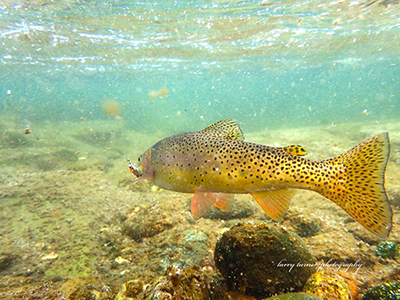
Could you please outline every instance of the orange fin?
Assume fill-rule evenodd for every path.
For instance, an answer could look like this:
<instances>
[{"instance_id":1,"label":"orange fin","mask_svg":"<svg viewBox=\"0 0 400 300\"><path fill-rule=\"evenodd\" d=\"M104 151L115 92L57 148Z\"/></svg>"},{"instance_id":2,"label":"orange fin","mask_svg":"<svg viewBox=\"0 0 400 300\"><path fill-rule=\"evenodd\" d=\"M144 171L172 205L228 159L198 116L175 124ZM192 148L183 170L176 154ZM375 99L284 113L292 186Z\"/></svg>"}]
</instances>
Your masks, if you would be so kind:
<instances>
[{"instance_id":1,"label":"orange fin","mask_svg":"<svg viewBox=\"0 0 400 300\"><path fill-rule=\"evenodd\" d=\"M273 190L263 191L251 193L253 197L265 212L272 218L276 221L281 221L284 215L288 208L289 204L290 198L294 192L293 190L285 189L281 189L277 190Z\"/></svg>"},{"instance_id":2,"label":"orange fin","mask_svg":"<svg viewBox=\"0 0 400 300\"><path fill-rule=\"evenodd\" d=\"M307 153L303 147L299 145L292 145L288 146L281 148L286 152L292 155L297 156L305 156Z\"/></svg>"},{"instance_id":3,"label":"orange fin","mask_svg":"<svg viewBox=\"0 0 400 300\"><path fill-rule=\"evenodd\" d=\"M390 150L388 133L382 133L361 143L345 153L335 158L321 161L325 168L331 170L336 168L340 170L334 183L326 186L320 193L340 206L351 216L369 231L383 238L388 237L392 227L393 217L392 210L387 197L384 184L385 178L385 172Z\"/></svg>"},{"instance_id":4,"label":"orange fin","mask_svg":"<svg viewBox=\"0 0 400 300\"><path fill-rule=\"evenodd\" d=\"M214 205L223 211L229 211L231 207L231 204L233 199L233 195L231 194L218 193L214 193L213 192L212 197L216 197L214 199ZM209 193L208 193L209 195L211 194Z\"/></svg>"},{"instance_id":5,"label":"orange fin","mask_svg":"<svg viewBox=\"0 0 400 300\"><path fill-rule=\"evenodd\" d=\"M224 211L230 210L232 196L228 194L220 193L202 192L196 191L194 194L191 205L191 211L194 218L197 219L204 215L208 211L212 208L213 204L219 208Z\"/></svg>"},{"instance_id":6,"label":"orange fin","mask_svg":"<svg viewBox=\"0 0 400 300\"><path fill-rule=\"evenodd\" d=\"M214 203L213 199L209 197L207 197L207 193L203 193L201 192L195 191L192 201L191 206L191 212L194 218L197 219L204 215L207 211L209 211Z\"/></svg>"}]
</instances>

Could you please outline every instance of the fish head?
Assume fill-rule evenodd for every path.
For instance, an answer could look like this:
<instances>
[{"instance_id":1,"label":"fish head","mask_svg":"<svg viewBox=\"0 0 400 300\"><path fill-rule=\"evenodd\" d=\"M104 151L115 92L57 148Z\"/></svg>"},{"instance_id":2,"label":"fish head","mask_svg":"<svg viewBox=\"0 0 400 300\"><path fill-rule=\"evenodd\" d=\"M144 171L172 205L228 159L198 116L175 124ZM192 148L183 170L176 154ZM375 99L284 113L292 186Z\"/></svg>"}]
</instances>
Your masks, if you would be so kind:
<instances>
[{"instance_id":1,"label":"fish head","mask_svg":"<svg viewBox=\"0 0 400 300\"><path fill-rule=\"evenodd\" d=\"M144 176L150 174L148 173L152 173L151 166L151 156L152 148L150 148L141 155L138 159L138 168L140 172L140 176Z\"/></svg>"},{"instance_id":2,"label":"fish head","mask_svg":"<svg viewBox=\"0 0 400 300\"><path fill-rule=\"evenodd\" d=\"M141 155L139 157L136 165L132 164L128 158L127 160L129 164L130 165L128 165L131 172L139 179L136 180L150 179L153 177L154 173L151 167L151 153L152 149L150 148L145 152Z\"/></svg>"}]
</instances>

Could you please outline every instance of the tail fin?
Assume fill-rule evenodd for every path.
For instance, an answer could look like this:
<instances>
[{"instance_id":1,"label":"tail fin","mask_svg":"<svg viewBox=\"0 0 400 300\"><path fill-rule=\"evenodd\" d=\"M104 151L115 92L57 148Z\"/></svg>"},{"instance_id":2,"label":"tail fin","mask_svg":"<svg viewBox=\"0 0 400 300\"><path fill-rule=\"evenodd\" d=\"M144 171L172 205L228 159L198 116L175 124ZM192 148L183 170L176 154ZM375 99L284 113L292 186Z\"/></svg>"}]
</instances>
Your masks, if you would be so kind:
<instances>
[{"instance_id":1,"label":"tail fin","mask_svg":"<svg viewBox=\"0 0 400 300\"><path fill-rule=\"evenodd\" d=\"M369 231L381 237L388 237L392 226L392 211L388 201L384 186L384 181L385 171L389 154L389 140L388 133L383 133L361 143L342 155L322 162L325 167L331 170L335 165L338 172L336 183L320 193L340 206L351 216Z\"/></svg>"}]
</instances>

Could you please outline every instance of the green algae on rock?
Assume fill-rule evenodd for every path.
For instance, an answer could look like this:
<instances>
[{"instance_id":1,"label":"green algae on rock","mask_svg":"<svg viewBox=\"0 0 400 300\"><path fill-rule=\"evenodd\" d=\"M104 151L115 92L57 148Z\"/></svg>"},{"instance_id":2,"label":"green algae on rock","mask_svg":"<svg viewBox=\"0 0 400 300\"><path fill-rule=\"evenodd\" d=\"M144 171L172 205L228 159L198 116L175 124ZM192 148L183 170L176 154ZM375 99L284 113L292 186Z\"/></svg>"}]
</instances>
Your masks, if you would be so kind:
<instances>
[{"instance_id":1,"label":"green algae on rock","mask_svg":"<svg viewBox=\"0 0 400 300\"><path fill-rule=\"evenodd\" d=\"M375 252L376 255L381 257L384 258L395 259L399 257L399 244L396 243L391 241L381 241L383 242L379 243Z\"/></svg>"},{"instance_id":2,"label":"green algae on rock","mask_svg":"<svg viewBox=\"0 0 400 300\"><path fill-rule=\"evenodd\" d=\"M393 283L388 283L376 286L370 289L363 295L362 300L391 300L400 299L400 280L399 282Z\"/></svg>"},{"instance_id":3,"label":"green algae on rock","mask_svg":"<svg viewBox=\"0 0 400 300\"><path fill-rule=\"evenodd\" d=\"M201 271L198 266L194 266L186 269L181 269L173 267L168 268L164 276L159 279L156 283L146 289L144 293L143 299L148 300L169 299L180 300L184 300L188 299L193 300L226 300L230 299L227 293L226 287L221 283L220 279L217 275L210 273Z\"/></svg>"},{"instance_id":4,"label":"green algae on rock","mask_svg":"<svg viewBox=\"0 0 400 300\"><path fill-rule=\"evenodd\" d=\"M286 294L278 295L263 299L264 300L320 300L325 299L318 296L310 294L304 293L288 293L290 294Z\"/></svg>"},{"instance_id":5,"label":"green algae on rock","mask_svg":"<svg viewBox=\"0 0 400 300\"><path fill-rule=\"evenodd\" d=\"M257 298L267 297L276 294L292 291L300 291L307 280L315 270L315 263L300 237L293 233L289 232L285 229L265 224L260 224L248 223L246 224L239 224L233 227L223 235L216 245L214 256L216 265L225 279L230 290L235 290L240 291Z\"/></svg>"}]
</instances>

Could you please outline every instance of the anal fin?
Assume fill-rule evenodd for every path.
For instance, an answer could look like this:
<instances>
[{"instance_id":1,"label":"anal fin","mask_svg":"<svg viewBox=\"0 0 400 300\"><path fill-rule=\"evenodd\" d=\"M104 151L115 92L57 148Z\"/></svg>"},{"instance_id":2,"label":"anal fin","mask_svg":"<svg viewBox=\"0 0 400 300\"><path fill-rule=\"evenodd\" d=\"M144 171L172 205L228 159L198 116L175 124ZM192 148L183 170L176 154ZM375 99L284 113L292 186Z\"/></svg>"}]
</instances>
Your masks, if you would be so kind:
<instances>
[{"instance_id":1,"label":"anal fin","mask_svg":"<svg viewBox=\"0 0 400 300\"><path fill-rule=\"evenodd\" d=\"M204 215L208 211L212 208L213 204L219 208L224 211L230 210L231 202L233 196L228 194L220 193L203 192L195 191L192 201L191 206L191 212L194 218L197 219Z\"/></svg>"},{"instance_id":2,"label":"anal fin","mask_svg":"<svg viewBox=\"0 0 400 300\"><path fill-rule=\"evenodd\" d=\"M281 189L277 190L270 190L250 193L253 197L261 207L270 217L276 221L281 221L284 215L288 208L291 196L293 195L294 191L289 189Z\"/></svg>"}]
</instances>

